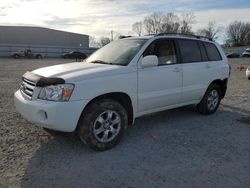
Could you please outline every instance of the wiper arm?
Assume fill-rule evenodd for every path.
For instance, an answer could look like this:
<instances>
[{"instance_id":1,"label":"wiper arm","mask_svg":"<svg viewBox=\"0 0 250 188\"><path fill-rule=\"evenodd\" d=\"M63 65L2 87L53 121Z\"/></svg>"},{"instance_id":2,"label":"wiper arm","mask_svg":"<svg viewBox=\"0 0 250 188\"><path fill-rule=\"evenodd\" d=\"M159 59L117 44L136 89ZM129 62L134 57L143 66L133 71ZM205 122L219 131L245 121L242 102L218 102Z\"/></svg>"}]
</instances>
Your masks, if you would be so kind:
<instances>
[{"instance_id":1,"label":"wiper arm","mask_svg":"<svg viewBox=\"0 0 250 188\"><path fill-rule=\"evenodd\" d=\"M93 60L95 61L91 61L88 63L92 63L96 64L94 63L101 64L113 65L126 66L124 65L118 64L107 62L100 60Z\"/></svg>"},{"instance_id":2,"label":"wiper arm","mask_svg":"<svg viewBox=\"0 0 250 188\"><path fill-rule=\"evenodd\" d=\"M96 64L94 63L101 64L111 64L113 63L109 63L101 60L95 60L88 63L93 63Z\"/></svg>"}]
</instances>

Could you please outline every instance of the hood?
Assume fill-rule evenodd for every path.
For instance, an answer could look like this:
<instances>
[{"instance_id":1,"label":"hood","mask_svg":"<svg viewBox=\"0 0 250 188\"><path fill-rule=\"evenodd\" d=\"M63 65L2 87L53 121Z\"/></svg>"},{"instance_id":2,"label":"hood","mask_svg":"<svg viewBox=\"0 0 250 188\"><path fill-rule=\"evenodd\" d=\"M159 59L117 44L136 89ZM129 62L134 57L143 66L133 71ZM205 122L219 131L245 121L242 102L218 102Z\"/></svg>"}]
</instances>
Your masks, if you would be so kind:
<instances>
[{"instance_id":1,"label":"hood","mask_svg":"<svg viewBox=\"0 0 250 188\"><path fill-rule=\"evenodd\" d=\"M78 81L84 79L94 78L118 73L121 71L124 72L125 69L126 71L126 66L110 65L102 64L86 63L82 62L78 62L76 63L70 63L52 66L42 68L31 71L35 74L45 77L63 78L64 80L69 81Z\"/></svg>"}]
</instances>

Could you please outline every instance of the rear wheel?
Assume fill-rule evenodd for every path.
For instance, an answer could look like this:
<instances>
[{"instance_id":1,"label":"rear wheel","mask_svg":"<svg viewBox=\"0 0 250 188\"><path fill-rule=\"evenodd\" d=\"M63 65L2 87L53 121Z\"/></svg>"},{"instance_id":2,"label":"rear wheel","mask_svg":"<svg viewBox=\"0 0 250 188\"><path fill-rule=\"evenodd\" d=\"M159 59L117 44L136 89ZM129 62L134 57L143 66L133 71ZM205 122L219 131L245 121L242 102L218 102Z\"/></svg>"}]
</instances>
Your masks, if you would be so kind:
<instances>
[{"instance_id":1,"label":"rear wheel","mask_svg":"<svg viewBox=\"0 0 250 188\"><path fill-rule=\"evenodd\" d=\"M81 60L83 60L87 58L88 57L84 54L83 53L80 57Z\"/></svg>"},{"instance_id":2,"label":"rear wheel","mask_svg":"<svg viewBox=\"0 0 250 188\"><path fill-rule=\"evenodd\" d=\"M37 59L42 59L42 55L39 54L37 55L36 56Z\"/></svg>"},{"instance_id":3,"label":"rear wheel","mask_svg":"<svg viewBox=\"0 0 250 188\"><path fill-rule=\"evenodd\" d=\"M211 84L208 88L203 98L199 104L197 105L197 109L201 114L205 114L206 115L214 113L218 108L221 100L221 89L219 85L215 84Z\"/></svg>"},{"instance_id":4,"label":"rear wheel","mask_svg":"<svg viewBox=\"0 0 250 188\"><path fill-rule=\"evenodd\" d=\"M115 101L108 99L104 99L102 100L98 100L92 103L84 112L81 116L78 126L78 134L81 140L86 144L93 149L100 151L110 149L117 145L121 139L127 127L128 123L128 119L126 111L122 105Z\"/></svg>"}]
</instances>

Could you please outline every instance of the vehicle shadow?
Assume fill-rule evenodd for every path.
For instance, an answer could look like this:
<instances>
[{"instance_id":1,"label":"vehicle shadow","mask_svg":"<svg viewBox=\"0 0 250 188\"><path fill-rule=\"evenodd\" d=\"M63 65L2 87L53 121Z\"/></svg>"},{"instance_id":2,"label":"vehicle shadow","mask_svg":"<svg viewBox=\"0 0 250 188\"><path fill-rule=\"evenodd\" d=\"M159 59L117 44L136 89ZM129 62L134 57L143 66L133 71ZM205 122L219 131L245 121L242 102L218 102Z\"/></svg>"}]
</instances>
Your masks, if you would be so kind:
<instances>
[{"instance_id":1,"label":"vehicle shadow","mask_svg":"<svg viewBox=\"0 0 250 188\"><path fill-rule=\"evenodd\" d=\"M243 115L234 111L224 110L223 107L215 114L208 116L197 114L192 106L165 111L145 116L137 119L134 126L129 128L122 142L114 149L102 152L93 151L82 144L78 139L60 134L55 135L53 139L48 142L42 144L38 151L30 159L21 183L21 187L114 187L205 187L250 187L250 181L249 177L250 171L250 143L249 139L250 129L249 125L238 122L237 119Z\"/></svg>"}]
</instances>

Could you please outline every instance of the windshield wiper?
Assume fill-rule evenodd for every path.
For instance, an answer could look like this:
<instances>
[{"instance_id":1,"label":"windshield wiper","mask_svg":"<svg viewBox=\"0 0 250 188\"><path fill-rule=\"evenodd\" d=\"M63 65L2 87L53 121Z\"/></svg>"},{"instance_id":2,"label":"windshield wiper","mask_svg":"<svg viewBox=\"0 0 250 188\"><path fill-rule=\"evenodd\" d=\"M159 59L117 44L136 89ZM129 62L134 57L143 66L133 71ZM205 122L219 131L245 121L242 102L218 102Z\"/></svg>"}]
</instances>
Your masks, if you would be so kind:
<instances>
[{"instance_id":1,"label":"windshield wiper","mask_svg":"<svg viewBox=\"0 0 250 188\"><path fill-rule=\"evenodd\" d=\"M88 62L91 63L97 64L95 63L99 64L103 64L112 65L125 66L125 65L118 64L107 62L100 60L95 60L93 61Z\"/></svg>"},{"instance_id":2,"label":"windshield wiper","mask_svg":"<svg viewBox=\"0 0 250 188\"><path fill-rule=\"evenodd\" d=\"M110 63L100 60L95 60L88 63L92 63L97 64L95 63L100 64L108 64L112 65L114 63Z\"/></svg>"}]
</instances>

